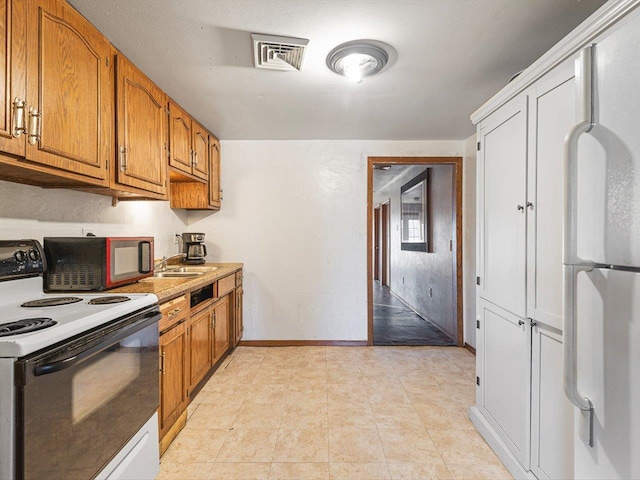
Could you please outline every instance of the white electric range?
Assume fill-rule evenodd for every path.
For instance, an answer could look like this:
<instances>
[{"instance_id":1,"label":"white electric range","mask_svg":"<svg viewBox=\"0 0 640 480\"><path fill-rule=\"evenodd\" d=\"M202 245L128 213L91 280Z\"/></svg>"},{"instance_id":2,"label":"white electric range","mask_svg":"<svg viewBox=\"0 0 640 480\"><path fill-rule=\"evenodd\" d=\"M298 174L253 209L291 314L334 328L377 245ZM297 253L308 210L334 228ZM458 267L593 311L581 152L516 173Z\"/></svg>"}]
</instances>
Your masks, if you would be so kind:
<instances>
[{"instance_id":1,"label":"white electric range","mask_svg":"<svg viewBox=\"0 0 640 480\"><path fill-rule=\"evenodd\" d=\"M43 293L44 253L36 240L15 241L0 241L0 399L0 479L108 479L127 478L154 479L159 470L157 413L158 401L158 321L160 317L156 296L151 294L67 293Z\"/></svg>"}]
</instances>

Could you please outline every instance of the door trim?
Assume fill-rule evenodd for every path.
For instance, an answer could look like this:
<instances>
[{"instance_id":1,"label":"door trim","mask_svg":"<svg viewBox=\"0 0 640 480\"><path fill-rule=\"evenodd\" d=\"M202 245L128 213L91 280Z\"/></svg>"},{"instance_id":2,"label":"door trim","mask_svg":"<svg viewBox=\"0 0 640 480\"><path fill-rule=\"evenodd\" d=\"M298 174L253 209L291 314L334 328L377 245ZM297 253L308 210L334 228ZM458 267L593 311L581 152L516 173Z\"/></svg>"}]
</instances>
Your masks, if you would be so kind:
<instances>
[{"instance_id":1,"label":"door trim","mask_svg":"<svg viewBox=\"0 0 640 480\"><path fill-rule=\"evenodd\" d=\"M456 286L454 293L454 301L456 305L457 341L456 346L464 347L463 291L462 250L462 215L463 211L462 196L463 169L462 157L368 157L367 172L367 298L368 331L367 336L367 345L373 346L373 236L373 166L377 164L392 165L422 164L427 165L453 165L453 171L454 207L456 222L455 234L456 238L455 272Z\"/></svg>"}]
</instances>

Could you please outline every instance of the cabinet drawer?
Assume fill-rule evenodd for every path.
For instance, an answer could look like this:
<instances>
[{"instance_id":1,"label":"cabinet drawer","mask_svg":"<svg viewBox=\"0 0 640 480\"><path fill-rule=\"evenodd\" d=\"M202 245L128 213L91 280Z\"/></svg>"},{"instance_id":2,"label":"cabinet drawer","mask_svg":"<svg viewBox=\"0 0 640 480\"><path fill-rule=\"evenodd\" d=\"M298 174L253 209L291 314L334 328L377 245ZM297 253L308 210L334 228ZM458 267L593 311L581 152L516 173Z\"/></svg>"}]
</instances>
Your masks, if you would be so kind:
<instances>
[{"instance_id":1,"label":"cabinet drawer","mask_svg":"<svg viewBox=\"0 0 640 480\"><path fill-rule=\"evenodd\" d=\"M162 332L166 330L186 317L186 316L189 311L189 305L185 294L170 301L164 303L160 305L160 310L163 316L159 323L159 330Z\"/></svg>"},{"instance_id":2,"label":"cabinet drawer","mask_svg":"<svg viewBox=\"0 0 640 480\"><path fill-rule=\"evenodd\" d=\"M241 286L243 283L243 270L240 270L236 272L235 275L236 286Z\"/></svg>"},{"instance_id":3,"label":"cabinet drawer","mask_svg":"<svg viewBox=\"0 0 640 480\"><path fill-rule=\"evenodd\" d=\"M217 293L217 297L221 297L225 295L234 289L236 285L236 276L232 274L223 278L218 281Z\"/></svg>"}]
</instances>

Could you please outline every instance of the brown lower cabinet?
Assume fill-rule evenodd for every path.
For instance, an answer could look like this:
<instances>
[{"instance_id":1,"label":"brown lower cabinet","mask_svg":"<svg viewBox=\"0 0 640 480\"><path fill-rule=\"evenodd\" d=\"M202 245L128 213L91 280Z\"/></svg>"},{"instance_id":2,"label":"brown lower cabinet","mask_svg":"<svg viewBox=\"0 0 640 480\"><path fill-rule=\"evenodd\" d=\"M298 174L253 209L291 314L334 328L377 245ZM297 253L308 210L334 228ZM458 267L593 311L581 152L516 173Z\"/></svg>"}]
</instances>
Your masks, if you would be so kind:
<instances>
[{"instance_id":1,"label":"brown lower cabinet","mask_svg":"<svg viewBox=\"0 0 640 480\"><path fill-rule=\"evenodd\" d=\"M160 449L162 455L173 439L185 425L187 420L186 408L200 386L229 351L236 346L238 313L238 305L242 303L238 296L237 278L237 273L219 279L210 286L198 289L194 294L200 295L203 290L212 292L209 298L190 309L191 292L161 304L163 316L160 322L160 402L159 415Z\"/></svg>"}]
</instances>

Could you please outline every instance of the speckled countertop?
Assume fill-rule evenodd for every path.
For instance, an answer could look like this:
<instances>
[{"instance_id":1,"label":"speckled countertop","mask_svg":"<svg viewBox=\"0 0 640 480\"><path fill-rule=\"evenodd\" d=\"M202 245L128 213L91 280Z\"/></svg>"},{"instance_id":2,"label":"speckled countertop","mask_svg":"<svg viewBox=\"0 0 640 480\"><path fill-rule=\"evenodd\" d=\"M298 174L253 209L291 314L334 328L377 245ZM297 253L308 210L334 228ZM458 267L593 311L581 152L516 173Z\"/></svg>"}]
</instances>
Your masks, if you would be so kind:
<instances>
[{"instance_id":1,"label":"speckled countertop","mask_svg":"<svg viewBox=\"0 0 640 480\"><path fill-rule=\"evenodd\" d=\"M218 267L215 271L207 272L200 276L187 278L165 277L149 277L132 284L110 290L109 293L152 293L156 295L160 302L170 299L213 282L234 272L243 268L243 263L208 263L203 266L214 267Z\"/></svg>"}]
</instances>

